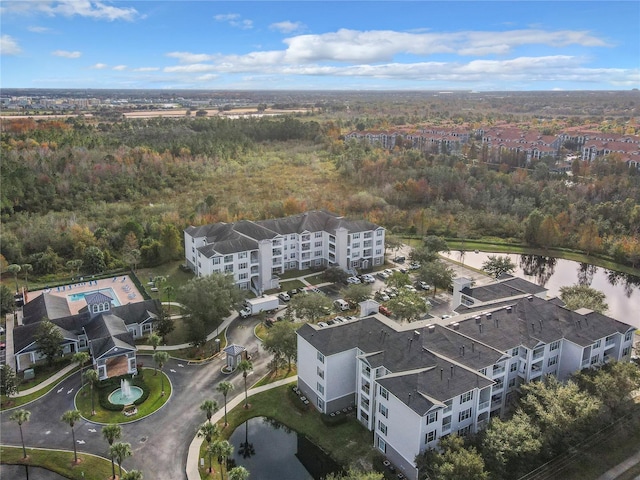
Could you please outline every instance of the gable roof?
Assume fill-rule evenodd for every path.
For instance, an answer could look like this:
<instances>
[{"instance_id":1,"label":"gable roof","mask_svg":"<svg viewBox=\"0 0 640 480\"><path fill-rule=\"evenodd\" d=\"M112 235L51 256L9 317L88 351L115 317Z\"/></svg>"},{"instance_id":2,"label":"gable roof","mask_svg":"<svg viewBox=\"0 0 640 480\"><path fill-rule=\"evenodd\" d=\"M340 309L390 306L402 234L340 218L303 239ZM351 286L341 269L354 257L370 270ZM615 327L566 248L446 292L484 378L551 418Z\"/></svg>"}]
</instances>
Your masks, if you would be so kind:
<instances>
[{"instance_id":1,"label":"gable roof","mask_svg":"<svg viewBox=\"0 0 640 480\"><path fill-rule=\"evenodd\" d=\"M23 324L28 324L42 321L45 318L52 320L68 316L71 314L66 298L53 295L49 293L43 293L23 306Z\"/></svg>"}]
</instances>

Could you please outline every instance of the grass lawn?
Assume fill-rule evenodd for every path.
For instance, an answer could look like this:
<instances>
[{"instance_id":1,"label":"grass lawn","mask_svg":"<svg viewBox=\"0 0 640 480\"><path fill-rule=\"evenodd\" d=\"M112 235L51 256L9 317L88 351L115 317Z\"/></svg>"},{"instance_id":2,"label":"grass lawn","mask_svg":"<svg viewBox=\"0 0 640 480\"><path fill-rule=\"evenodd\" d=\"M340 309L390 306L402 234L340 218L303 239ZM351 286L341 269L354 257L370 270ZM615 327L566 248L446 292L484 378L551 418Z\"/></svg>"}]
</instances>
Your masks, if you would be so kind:
<instances>
[{"instance_id":1,"label":"grass lawn","mask_svg":"<svg viewBox=\"0 0 640 480\"><path fill-rule=\"evenodd\" d=\"M218 346L215 341L216 339L220 340L219 350L226 348L226 338L223 331L219 332L218 336L206 342L205 346L199 347L189 347L181 349L168 351L172 357L188 360L204 360L209 358L216 354Z\"/></svg>"},{"instance_id":2,"label":"grass lawn","mask_svg":"<svg viewBox=\"0 0 640 480\"><path fill-rule=\"evenodd\" d=\"M171 385L167 376L159 370L157 375L154 375L154 370L150 368L144 368L144 380L151 390L149 397L142 404L137 406L137 414L127 417L120 411L116 412L103 409L99 404L97 392L95 392L95 405L96 415L91 415L91 399L90 388L87 384L80 391L76 397L76 407L81 413L83 417L94 422L105 423L123 423L142 418L154 412L163 406L168 400L171 394ZM164 386L165 396L161 395L161 378L164 378Z\"/></svg>"},{"instance_id":3,"label":"grass lawn","mask_svg":"<svg viewBox=\"0 0 640 480\"><path fill-rule=\"evenodd\" d=\"M328 426L321 420L321 416L315 409L303 405L292 391L290 384L253 396L249 398L250 408L245 410L242 405L228 412L229 426L223 430L221 435L223 439L228 439L236 428L240 426L250 418L261 416L272 418L301 434L305 435L309 440L323 449L335 460L341 465L346 466L352 465L371 466L378 455L373 446L372 433L367 430L353 417L348 417L346 421L336 425ZM201 473L201 478L208 478L208 472ZM205 458L204 453L204 442L200 456ZM223 420L218 425L223 426Z\"/></svg>"},{"instance_id":4,"label":"grass lawn","mask_svg":"<svg viewBox=\"0 0 640 480\"><path fill-rule=\"evenodd\" d=\"M67 452L46 450L27 448L28 459L25 461L22 457L22 449L18 447L8 447L4 446L0 448L0 455L3 464L25 464L42 467L55 472L67 478L74 480L107 480L111 475L111 464L110 460L82 453L78 453L79 464L73 465L74 455L72 451Z\"/></svg>"},{"instance_id":5,"label":"grass lawn","mask_svg":"<svg viewBox=\"0 0 640 480\"><path fill-rule=\"evenodd\" d=\"M291 280L280 282L281 288L282 291L286 291L291 290L295 288L303 287L303 288L307 285L302 282L302 281L295 279L297 280Z\"/></svg>"},{"instance_id":6,"label":"grass lawn","mask_svg":"<svg viewBox=\"0 0 640 480\"><path fill-rule=\"evenodd\" d=\"M167 295L163 292L152 292L151 287L146 285L151 279L160 276L164 276L167 280L162 287L171 286L175 289L169 300L175 303L176 295L176 291L195 276L192 272L183 271L180 267L184 260L181 261L176 261L150 268L139 268L136 272L137 277L145 288L147 292L152 298L156 298L162 301L167 301Z\"/></svg>"},{"instance_id":7,"label":"grass lawn","mask_svg":"<svg viewBox=\"0 0 640 480\"><path fill-rule=\"evenodd\" d=\"M258 381L253 387L257 387L271 383L290 377L297 375L297 364L292 363L290 370L286 364L283 368L279 368L276 373L276 371L270 370L268 374Z\"/></svg>"},{"instance_id":8,"label":"grass lawn","mask_svg":"<svg viewBox=\"0 0 640 480\"><path fill-rule=\"evenodd\" d=\"M76 368L64 376L57 382L55 382L47 387L25 396L19 397L13 397L9 398L4 395L0 396L0 406L2 410L20 406L39 398L47 393L57 386L57 384L72 375L77 374L78 369ZM55 370L46 374L46 376L42 376L38 375L35 380L39 380L33 383L34 380L20 384L19 391L23 391L36 385L37 385L50 377L60 369L66 365L62 365Z\"/></svg>"}]
</instances>

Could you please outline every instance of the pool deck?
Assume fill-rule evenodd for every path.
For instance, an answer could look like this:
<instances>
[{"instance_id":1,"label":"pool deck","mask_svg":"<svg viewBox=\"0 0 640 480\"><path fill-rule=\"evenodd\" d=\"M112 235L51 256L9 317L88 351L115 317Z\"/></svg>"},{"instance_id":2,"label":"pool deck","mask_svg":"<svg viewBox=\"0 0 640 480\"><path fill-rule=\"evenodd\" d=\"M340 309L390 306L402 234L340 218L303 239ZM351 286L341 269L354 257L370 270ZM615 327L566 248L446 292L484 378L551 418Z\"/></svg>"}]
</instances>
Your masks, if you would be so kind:
<instances>
[{"instance_id":1,"label":"pool deck","mask_svg":"<svg viewBox=\"0 0 640 480\"><path fill-rule=\"evenodd\" d=\"M97 291L104 289L111 289L114 293L119 304L122 305L143 301L144 299L137 288L128 275L120 276L104 279L95 280L90 278L70 285L55 287L36 291L28 292L25 301L30 301L45 292L58 297L66 298L71 314L77 314L82 308L86 306L86 302L81 300L75 301L70 301L68 297L73 294L83 293ZM111 296L111 291L105 291L104 293Z\"/></svg>"}]
</instances>

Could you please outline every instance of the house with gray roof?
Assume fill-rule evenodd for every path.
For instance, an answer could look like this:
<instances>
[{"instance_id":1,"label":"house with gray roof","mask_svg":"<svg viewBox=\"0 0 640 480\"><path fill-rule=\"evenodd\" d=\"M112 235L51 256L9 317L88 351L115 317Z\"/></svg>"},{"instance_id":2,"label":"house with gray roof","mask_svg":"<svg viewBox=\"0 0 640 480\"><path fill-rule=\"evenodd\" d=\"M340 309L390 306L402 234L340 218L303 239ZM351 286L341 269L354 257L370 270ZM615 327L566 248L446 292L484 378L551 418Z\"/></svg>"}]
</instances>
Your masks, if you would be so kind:
<instances>
[{"instance_id":1,"label":"house with gray roof","mask_svg":"<svg viewBox=\"0 0 640 480\"><path fill-rule=\"evenodd\" d=\"M96 292L83 297L87 303L76 315L71 313L66 299L47 293L40 295L23 306L22 324L15 327L13 333L16 371L22 371L43 358L38 351L36 338L41 322L46 319L52 322L62 335L61 349L63 355L69 355L81 351L89 352L100 379L127 374L137 373L136 350L135 339L151 333L154 321L158 319L161 311L160 303L156 300L150 300L113 307L111 296L101 292Z\"/></svg>"},{"instance_id":2,"label":"house with gray roof","mask_svg":"<svg viewBox=\"0 0 640 480\"><path fill-rule=\"evenodd\" d=\"M242 220L231 224L223 223L188 227L184 232L186 263L197 276L208 276L215 272L232 274L239 288L252 291L259 295L265 291L279 287L279 276L289 270L299 270L336 266L348 271L371 268L384 263L385 229L365 220L348 219L325 211L318 210L282 218L257 221Z\"/></svg>"},{"instance_id":3,"label":"house with gray roof","mask_svg":"<svg viewBox=\"0 0 640 480\"><path fill-rule=\"evenodd\" d=\"M427 320L401 325L380 314L366 315L370 310L362 309L364 316L356 320L324 326L305 324L297 331L298 363L298 388L316 409L325 414L335 415L349 408L354 410L359 421L373 433L374 446L408 478L417 479L418 473L413 459L427 449L436 448L441 437L454 433L464 436L484 428L492 417L502 417L513 406L520 385L552 375L564 381L577 371L614 360L630 361L635 327L596 312L586 310L570 311L556 299L548 300L538 297L528 284L516 281L500 285L499 290L476 293L477 298L486 298L482 306L463 311L448 325L431 323ZM507 297L500 300L498 291Z\"/></svg>"}]
</instances>

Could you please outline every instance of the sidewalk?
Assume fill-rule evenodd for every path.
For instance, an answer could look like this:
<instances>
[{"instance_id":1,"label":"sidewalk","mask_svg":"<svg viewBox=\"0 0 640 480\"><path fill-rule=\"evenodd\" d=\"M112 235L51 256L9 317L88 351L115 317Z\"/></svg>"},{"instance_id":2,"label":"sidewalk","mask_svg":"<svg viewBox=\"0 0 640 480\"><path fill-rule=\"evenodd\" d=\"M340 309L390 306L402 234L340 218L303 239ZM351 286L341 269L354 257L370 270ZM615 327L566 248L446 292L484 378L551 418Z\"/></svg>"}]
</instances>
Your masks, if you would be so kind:
<instances>
[{"instance_id":1,"label":"sidewalk","mask_svg":"<svg viewBox=\"0 0 640 480\"><path fill-rule=\"evenodd\" d=\"M624 461L609 470L599 477L598 476L597 480L614 480L620 476L625 472L640 462L640 451L634 455L628 458ZM639 476L634 480L638 480Z\"/></svg>"},{"instance_id":2,"label":"sidewalk","mask_svg":"<svg viewBox=\"0 0 640 480\"><path fill-rule=\"evenodd\" d=\"M26 396L39 391L57 382L68 373L75 369L77 365L75 363L67 366L62 369L53 375L43 382L40 383L31 388L20 392L11 397L14 398Z\"/></svg>"},{"instance_id":3,"label":"sidewalk","mask_svg":"<svg viewBox=\"0 0 640 480\"><path fill-rule=\"evenodd\" d=\"M200 448L205 439L195 436L189 447L186 465L187 480L200 480L200 476L198 468L199 464L199 456ZM252 388L247 391L247 396L251 396L290 383L297 382L297 376L292 376L272 383L255 388ZM227 410L231 410L244 402L244 392L243 391L227 403ZM211 422L215 423L224 418L224 408L220 408L212 417Z\"/></svg>"}]
</instances>

